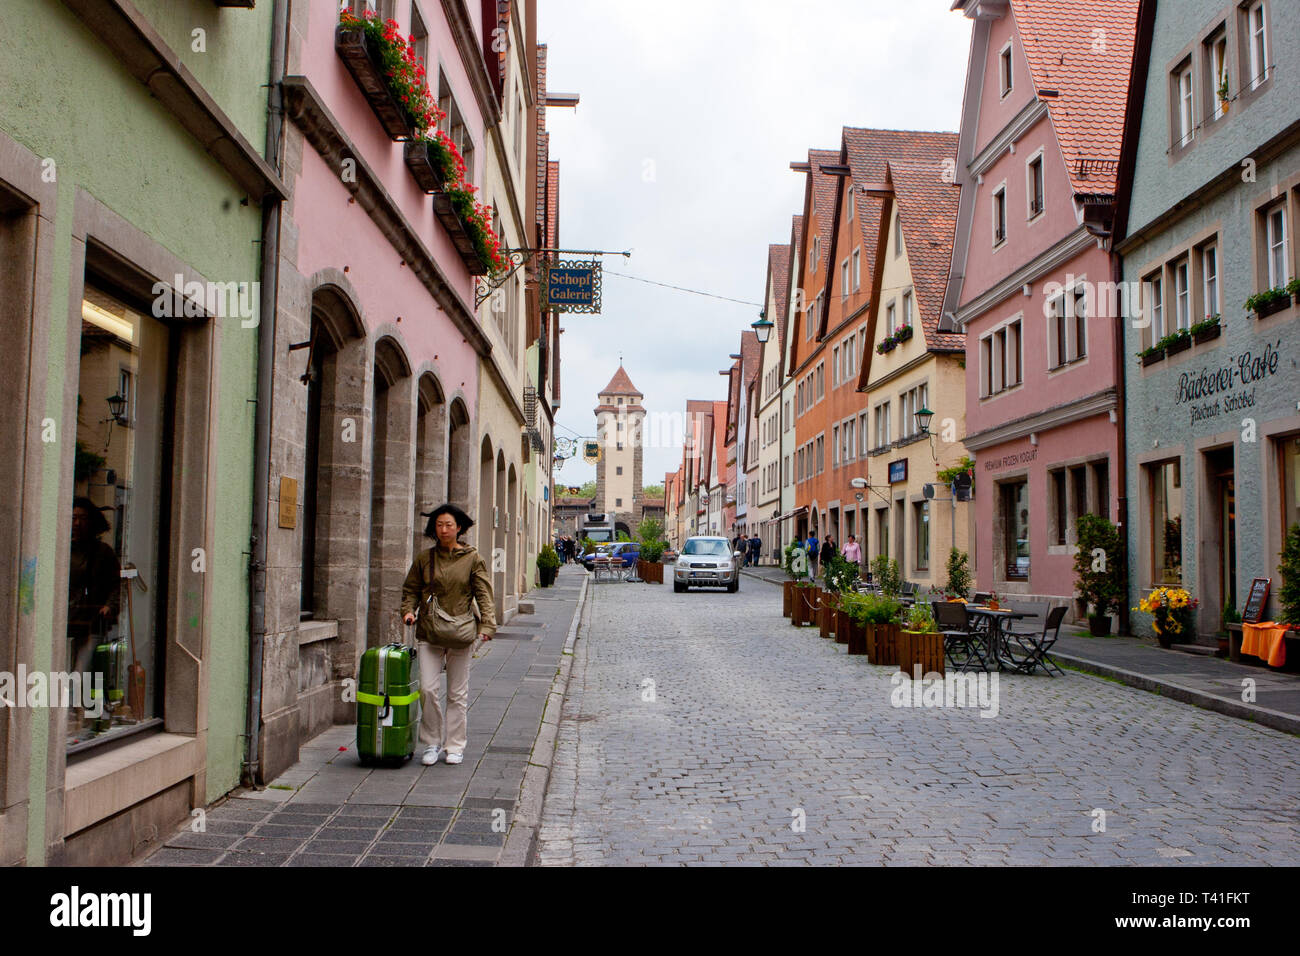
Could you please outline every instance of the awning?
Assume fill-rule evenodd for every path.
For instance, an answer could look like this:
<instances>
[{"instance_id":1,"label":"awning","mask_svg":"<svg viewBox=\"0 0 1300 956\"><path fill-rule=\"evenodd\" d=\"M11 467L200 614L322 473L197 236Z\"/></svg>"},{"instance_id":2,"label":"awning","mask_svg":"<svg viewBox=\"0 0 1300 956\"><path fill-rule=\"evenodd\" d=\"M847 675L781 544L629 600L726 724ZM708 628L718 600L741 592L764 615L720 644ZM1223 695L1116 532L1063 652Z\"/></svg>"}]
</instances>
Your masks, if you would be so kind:
<instances>
[{"instance_id":1,"label":"awning","mask_svg":"<svg viewBox=\"0 0 1300 956\"><path fill-rule=\"evenodd\" d=\"M780 522L807 512L808 510L807 506L801 506L776 518L768 519L769 521Z\"/></svg>"}]
</instances>

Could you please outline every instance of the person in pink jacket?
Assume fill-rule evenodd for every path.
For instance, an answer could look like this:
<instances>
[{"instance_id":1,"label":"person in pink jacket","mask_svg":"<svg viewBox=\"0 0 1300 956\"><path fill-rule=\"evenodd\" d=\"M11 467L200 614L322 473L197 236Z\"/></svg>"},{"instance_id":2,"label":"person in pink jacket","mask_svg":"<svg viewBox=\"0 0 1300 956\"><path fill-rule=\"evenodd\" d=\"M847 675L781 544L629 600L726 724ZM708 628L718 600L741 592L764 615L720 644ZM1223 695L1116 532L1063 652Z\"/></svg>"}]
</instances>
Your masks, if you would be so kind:
<instances>
[{"instance_id":1,"label":"person in pink jacket","mask_svg":"<svg viewBox=\"0 0 1300 956\"><path fill-rule=\"evenodd\" d=\"M857 543L854 535L850 534L846 542L842 547L841 552L845 559L856 564L860 564L861 558L861 552L859 544Z\"/></svg>"}]
</instances>

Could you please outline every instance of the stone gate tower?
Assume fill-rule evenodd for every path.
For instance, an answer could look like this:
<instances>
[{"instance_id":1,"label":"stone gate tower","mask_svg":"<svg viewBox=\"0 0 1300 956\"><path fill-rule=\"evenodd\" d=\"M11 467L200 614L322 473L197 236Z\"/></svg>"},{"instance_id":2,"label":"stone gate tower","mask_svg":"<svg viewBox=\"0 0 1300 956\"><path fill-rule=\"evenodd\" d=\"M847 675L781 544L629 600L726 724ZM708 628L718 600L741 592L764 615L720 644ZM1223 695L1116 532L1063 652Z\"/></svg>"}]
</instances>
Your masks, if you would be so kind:
<instances>
[{"instance_id":1,"label":"stone gate tower","mask_svg":"<svg viewBox=\"0 0 1300 956\"><path fill-rule=\"evenodd\" d=\"M643 396L635 387L621 364L606 387L598 393L598 404L594 411L597 422L597 435L601 442L601 456L597 464L597 507L603 511L615 513L630 535L634 531L641 512L643 455L642 438L645 410L641 403Z\"/></svg>"}]
</instances>

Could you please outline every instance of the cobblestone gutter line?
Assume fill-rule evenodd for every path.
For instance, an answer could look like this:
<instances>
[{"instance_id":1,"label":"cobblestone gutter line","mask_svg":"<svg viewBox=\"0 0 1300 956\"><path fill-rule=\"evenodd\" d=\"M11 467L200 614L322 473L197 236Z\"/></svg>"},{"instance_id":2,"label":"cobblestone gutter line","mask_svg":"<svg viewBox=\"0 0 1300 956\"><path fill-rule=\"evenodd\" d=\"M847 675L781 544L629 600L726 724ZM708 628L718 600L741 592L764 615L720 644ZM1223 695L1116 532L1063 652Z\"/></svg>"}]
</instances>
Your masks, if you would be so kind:
<instances>
[{"instance_id":1,"label":"cobblestone gutter line","mask_svg":"<svg viewBox=\"0 0 1300 956\"><path fill-rule=\"evenodd\" d=\"M586 609L586 601L591 575L584 575L569 631L557 671L551 686L539 731L525 771L520 795L502 853L497 862L498 866L530 866L536 863L538 835L541 824L544 802L554 761L563 701L568 688L574 657L574 647L581 622Z\"/></svg>"}]
</instances>

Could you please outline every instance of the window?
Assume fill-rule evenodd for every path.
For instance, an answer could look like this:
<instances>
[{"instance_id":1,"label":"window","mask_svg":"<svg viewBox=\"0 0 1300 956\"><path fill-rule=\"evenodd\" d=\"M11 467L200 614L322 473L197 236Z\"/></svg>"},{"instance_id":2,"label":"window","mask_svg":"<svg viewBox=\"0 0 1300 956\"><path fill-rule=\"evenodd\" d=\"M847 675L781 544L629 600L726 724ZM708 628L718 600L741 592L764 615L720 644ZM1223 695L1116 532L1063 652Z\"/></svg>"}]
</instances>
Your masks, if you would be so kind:
<instances>
[{"instance_id":1,"label":"window","mask_svg":"<svg viewBox=\"0 0 1300 956\"><path fill-rule=\"evenodd\" d=\"M896 312L894 303L891 302L887 307L886 314L886 331L887 335L893 335L897 328Z\"/></svg>"},{"instance_id":2,"label":"window","mask_svg":"<svg viewBox=\"0 0 1300 956\"><path fill-rule=\"evenodd\" d=\"M411 9L411 34L414 38L414 51L417 58L427 69L428 55L428 31L417 5L413 3Z\"/></svg>"},{"instance_id":3,"label":"window","mask_svg":"<svg viewBox=\"0 0 1300 956\"><path fill-rule=\"evenodd\" d=\"M818 365L816 372L816 380L817 384L816 388L817 398L819 400L824 397L825 390L824 387L824 363Z\"/></svg>"},{"instance_id":4,"label":"window","mask_svg":"<svg viewBox=\"0 0 1300 956\"><path fill-rule=\"evenodd\" d=\"M896 258L902 255L903 247L903 236L901 224L901 214L896 213L894 217L894 235L893 239L894 247L894 254Z\"/></svg>"},{"instance_id":5,"label":"window","mask_svg":"<svg viewBox=\"0 0 1300 956\"><path fill-rule=\"evenodd\" d=\"M1006 187L1003 185L994 190L992 199L993 205L993 246L997 246L1006 240Z\"/></svg>"},{"instance_id":6,"label":"window","mask_svg":"<svg viewBox=\"0 0 1300 956\"><path fill-rule=\"evenodd\" d=\"M832 462L833 466L838 466L840 462L840 428L837 424L832 431Z\"/></svg>"},{"instance_id":7,"label":"window","mask_svg":"<svg viewBox=\"0 0 1300 956\"><path fill-rule=\"evenodd\" d=\"M921 433L914 413L928 406L927 384L921 384L900 395L900 436L908 437Z\"/></svg>"},{"instance_id":8,"label":"window","mask_svg":"<svg viewBox=\"0 0 1300 956\"><path fill-rule=\"evenodd\" d=\"M888 544L889 534L889 512L887 508L881 508L876 511L877 523L877 532L876 536L877 546L876 552L878 556L883 555L888 556L889 552Z\"/></svg>"},{"instance_id":9,"label":"window","mask_svg":"<svg viewBox=\"0 0 1300 956\"><path fill-rule=\"evenodd\" d=\"M855 249L852 255L852 287L854 292L860 291L861 275L861 271L860 250Z\"/></svg>"},{"instance_id":10,"label":"window","mask_svg":"<svg viewBox=\"0 0 1300 956\"><path fill-rule=\"evenodd\" d=\"M618 451L622 451L624 446L622 442L618 442L617 444L616 442L616 450Z\"/></svg>"},{"instance_id":11,"label":"window","mask_svg":"<svg viewBox=\"0 0 1300 956\"><path fill-rule=\"evenodd\" d=\"M1285 204L1279 204L1265 211L1265 240L1267 259L1267 287L1271 288L1285 285L1290 278L1289 267L1289 255Z\"/></svg>"},{"instance_id":12,"label":"window","mask_svg":"<svg viewBox=\"0 0 1300 956\"><path fill-rule=\"evenodd\" d=\"M110 703L101 716L81 710L82 694L72 695L68 747L117 737L141 721L160 717L164 676L158 640L162 633L153 589L168 592L168 541L160 516L170 513L170 413L177 386L175 340L166 324L96 288L87 275L82 304L79 366L73 371L81 403L77 413L71 557L66 587L69 598L66 632L70 673L103 673ZM145 697L130 704L126 667L135 657L145 669L147 679ZM119 569L132 564L152 593L135 592L131 610L126 605ZM98 648L119 641L130 641L124 656L110 661ZM128 401L121 417L134 427L127 428L110 414L109 398L120 396Z\"/></svg>"},{"instance_id":13,"label":"window","mask_svg":"<svg viewBox=\"0 0 1300 956\"><path fill-rule=\"evenodd\" d=\"M1174 71L1175 108L1174 113L1177 121L1175 128L1175 146L1180 147L1186 146L1193 140L1195 131L1195 122L1192 67L1189 61Z\"/></svg>"},{"instance_id":14,"label":"window","mask_svg":"<svg viewBox=\"0 0 1300 956\"><path fill-rule=\"evenodd\" d=\"M1021 480L1004 483L1000 486L1000 521L1003 529L1002 544L1006 579L1011 580L1028 580L1030 565L1030 536L1028 482Z\"/></svg>"},{"instance_id":15,"label":"window","mask_svg":"<svg viewBox=\"0 0 1300 956\"><path fill-rule=\"evenodd\" d=\"M1165 324L1162 279L1158 272L1148 277L1145 286L1147 293L1151 320L1150 327L1152 342L1159 341L1165 334Z\"/></svg>"},{"instance_id":16,"label":"window","mask_svg":"<svg viewBox=\"0 0 1300 956\"><path fill-rule=\"evenodd\" d=\"M858 419L859 423L858 433L859 437L859 447L864 455L870 447L868 429L868 415L865 411L860 414Z\"/></svg>"},{"instance_id":17,"label":"window","mask_svg":"<svg viewBox=\"0 0 1300 956\"><path fill-rule=\"evenodd\" d=\"M914 550L917 571L928 571L930 561L930 512L929 501L914 504L915 545Z\"/></svg>"},{"instance_id":18,"label":"window","mask_svg":"<svg viewBox=\"0 0 1300 956\"><path fill-rule=\"evenodd\" d=\"M850 184L847 191L847 220L851 222L854 218L855 204L855 188Z\"/></svg>"},{"instance_id":19,"label":"window","mask_svg":"<svg viewBox=\"0 0 1300 956\"><path fill-rule=\"evenodd\" d=\"M1282 522L1282 531L1284 535L1289 527L1300 522L1300 436L1292 435L1279 441L1278 446L1281 459L1280 471L1284 486L1281 501L1283 507Z\"/></svg>"},{"instance_id":20,"label":"window","mask_svg":"<svg viewBox=\"0 0 1300 956\"><path fill-rule=\"evenodd\" d=\"M1049 332L1049 368L1057 368L1085 357L1087 352L1086 313L1086 302L1084 286L1078 286L1063 292L1049 304L1050 317Z\"/></svg>"},{"instance_id":21,"label":"window","mask_svg":"<svg viewBox=\"0 0 1300 956\"><path fill-rule=\"evenodd\" d=\"M825 459L824 436L819 436L816 440L816 457L817 473L821 474L824 470Z\"/></svg>"},{"instance_id":22,"label":"window","mask_svg":"<svg viewBox=\"0 0 1300 956\"><path fill-rule=\"evenodd\" d=\"M623 502L623 498L616 498L615 501L616 507L622 507Z\"/></svg>"},{"instance_id":23,"label":"window","mask_svg":"<svg viewBox=\"0 0 1300 956\"><path fill-rule=\"evenodd\" d=\"M1174 282L1176 331L1190 328L1191 305L1190 300L1189 263L1185 256L1173 265L1172 269Z\"/></svg>"},{"instance_id":24,"label":"window","mask_svg":"<svg viewBox=\"0 0 1300 956\"><path fill-rule=\"evenodd\" d=\"M1151 502L1149 532L1152 551L1152 585L1180 584L1182 580L1182 497L1180 461L1175 459L1147 467Z\"/></svg>"},{"instance_id":25,"label":"window","mask_svg":"<svg viewBox=\"0 0 1300 956\"><path fill-rule=\"evenodd\" d=\"M890 402L886 401L876 406L875 411L875 446L878 450L891 444L891 413Z\"/></svg>"},{"instance_id":26,"label":"window","mask_svg":"<svg viewBox=\"0 0 1300 956\"><path fill-rule=\"evenodd\" d=\"M1041 152L1027 163L1027 194L1029 201L1028 218L1032 219L1044 211L1044 202L1043 158Z\"/></svg>"},{"instance_id":27,"label":"window","mask_svg":"<svg viewBox=\"0 0 1300 956\"><path fill-rule=\"evenodd\" d=\"M1227 46L1226 29L1222 26L1205 43L1206 52L1205 59L1207 80L1209 85L1207 102L1214 104L1212 118L1219 119L1224 115L1224 105L1227 101L1228 83Z\"/></svg>"},{"instance_id":28,"label":"window","mask_svg":"<svg viewBox=\"0 0 1300 956\"><path fill-rule=\"evenodd\" d=\"M623 466L616 466L616 475L622 476L623 472Z\"/></svg>"},{"instance_id":29,"label":"window","mask_svg":"<svg viewBox=\"0 0 1300 956\"><path fill-rule=\"evenodd\" d=\"M1247 40L1249 55L1249 71L1247 82L1251 90L1258 88L1269 77L1267 25L1264 3L1256 1L1246 11Z\"/></svg>"},{"instance_id":30,"label":"window","mask_svg":"<svg viewBox=\"0 0 1300 956\"><path fill-rule=\"evenodd\" d=\"M856 372L856 355L854 347L856 336L850 335L843 346L844 358L844 379L851 382L852 377Z\"/></svg>"},{"instance_id":31,"label":"window","mask_svg":"<svg viewBox=\"0 0 1300 956\"><path fill-rule=\"evenodd\" d=\"M833 361L832 365L833 371L833 386L838 385L841 379L841 355L840 348L837 346L833 348Z\"/></svg>"},{"instance_id":32,"label":"window","mask_svg":"<svg viewBox=\"0 0 1300 956\"><path fill-rule=\"evenodd\" d=\"M806 312L807 324L805 331L805 340L810 342L813 336L813 331L817 324L818 299L814 299Z\"/></svg>"},{"instance_id":33,"label":"window","mask_svg":"<svg viewBox=\"0 0 1300 956\"><path fill-rule=\"evenodd\" d=\"M1022 383L1022 353L1021 320L1017 320L995 330L981 340L981 390L984 397L997 394Z\"/></svg>"},{"instance_id":34,"label":"window","mask_svg":"<svg viewBox=\"0 0 1300 956\"><path fill-rule=\"evenodd\" d=\"M783 485L788 485L790 482L790 456L784 456L782 470L782 479Z\"/></svg>"},{"instance_id":35,"label":"window","mask_svg":"<svg viewBox=\"0 0 1300 956\"><path fill-rule=\"evenodd\" d=\"M844 461L853 461L856 457L856 427L854 419L851 419L843 425L844 449Z\"/></svg>"},{"instance_id":36,"label":"window","mask_svg":"<svg viewBox=\"0 0 1300 956\"><path fill-rule=\"evenodd\" d=\"M913 323L912 308L913 299L911 290L903 293L902 302L902 318L901 323L902 327L911 327Z\"/></svg>"},{"instance_id":37,"label":"window","mask_svg":"<svg viewBox=\"0 0 1300 956\"><path fill-rule=\"evenodd\" d=\"M1050 512L1049 516L1050 530L1050 545L1067 545L1068 509L1066 494L1066 469L1054 469L1049 472Z\"/></svg>"},{"instance_id":38,"label":"window","mask_svg":"<svg viewBox=\"0 0 1300 956\"><path fill-rule=\"evenodd\" d=\"M1000 51L999 60L999 81L1001 97L1005 97L1012 91L1013 85L1012 62L1012 54L1011 43L1010 42Z\"/></svg>"},{"instance_id":39,"label":"window","mask_svg":"<svg viewBox=\"0 0 1300 956\"><path fill-rule=\"evenodd\" d=\"M1203 305L1205 317L1208 318L1220 313L1217 259L1217 246L1210 244L1201 250Z\"/></svg>"},{"instance_id":40,"label":"window","mask_svg":"<svg viewBox=\"0 0 1300 956\"><path fill-rule=\"evenodd\" d=\"M846 258L841 265L841 297L842 301L847 299L850 289L850 266L849 259Z\"/></svg>"}]
</instances>

